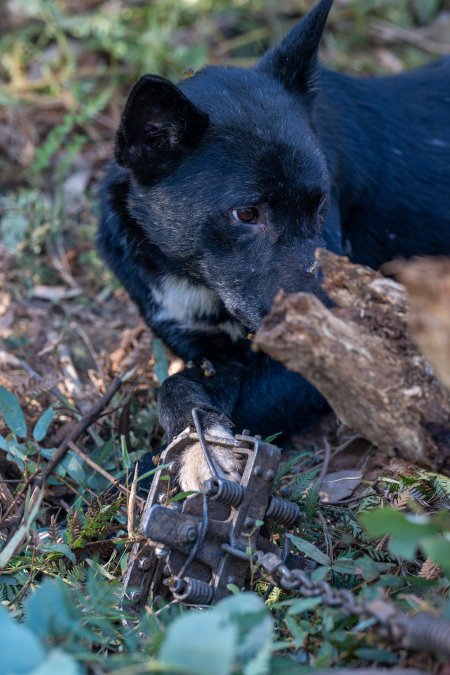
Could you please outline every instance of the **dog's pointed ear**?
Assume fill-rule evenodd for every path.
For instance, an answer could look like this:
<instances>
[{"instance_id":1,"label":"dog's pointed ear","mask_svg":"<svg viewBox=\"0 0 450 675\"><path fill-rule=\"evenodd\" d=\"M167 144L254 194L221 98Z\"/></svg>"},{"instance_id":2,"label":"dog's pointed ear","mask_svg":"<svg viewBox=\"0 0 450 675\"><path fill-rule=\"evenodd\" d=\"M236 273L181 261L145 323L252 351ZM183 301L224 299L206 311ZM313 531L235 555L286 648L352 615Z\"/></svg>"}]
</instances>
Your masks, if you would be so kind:
<instances>
[{"instance_id":1,"label":"dog's pointed ear","mask_svg":"<svg viewBox=\"0 0 450 675\"><path fill-rule=\"evenodd\" d=\"M311 94L314 90L315 76L317 71L318 51L321 38L333 0L322 0L290 31L280 44L266 53L259 63L258 67L273 75L276 79L280 80L287 89L302 94Z\"/></svg>"},{"instance_id":2,"label":"dog's pointed ear","mask_svg":"<svg viewBox=\"0 0 450 675\"><path fill-rule=\"evenodd\" d=\"M131 169L139 179L144 181L160 177L170 172L183 156L200 141L208 126L208 116L200 110L183 94L179 88L165 78L153 75L144 75L133 87L127 99L115 141L115 157L119 165Z\"/></svg>"}]
</instances>

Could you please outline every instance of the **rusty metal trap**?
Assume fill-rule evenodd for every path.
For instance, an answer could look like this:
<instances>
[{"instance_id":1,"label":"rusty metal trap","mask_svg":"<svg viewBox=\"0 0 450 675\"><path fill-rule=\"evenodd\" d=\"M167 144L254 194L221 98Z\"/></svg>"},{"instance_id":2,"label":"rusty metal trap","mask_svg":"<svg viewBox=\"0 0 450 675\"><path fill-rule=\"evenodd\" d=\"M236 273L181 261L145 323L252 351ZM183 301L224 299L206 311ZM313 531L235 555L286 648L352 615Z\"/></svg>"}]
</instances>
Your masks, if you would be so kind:
<instances>
[{"instance_id":1,"label":"rusty metal trap","mask_svg":"<svg viewBox=\"0 0 450 675\"><path fill-rule=\"evenodd\" d=\"M127 616L137 618L148 602L155 608L168 601L200 605L211 605L229 593L228 586L248 587L253 573L250 551L276 554L289 567L303 568L309 564L302 557L293 555L285 548L277 546L271 539L271 523L290 527L300 520L302 513L297 505L272 495L273 486L280 460L280 449L258 437L249 436L246 432L231 439L205 436L201 427L198 411L193 409L195 432L187 430L174 439L161 456L161 467L154 477L141 520L140 532L145 538L144 542L135 544L130 554L128 566L125 576L122 606ZM200 442L214 476L203 484L201 492L181 501L173 501L177 463L185 448L195 442ZM208 450L208 443L232 449L245 466L239 483L220 477L216 472Z\"/></svg>"},{"instance_id":2,"label":"rusty metal trap","mask_svg":"<svg viewBox=\"0 0 450 675\"><path fill-rule=\"evenodd\" d=\"M288 545L278 546L272 541L270 525L292 526L301 521L302 513L297 505L272 495L281 452L279 448L245 432L231 439L205 436L200 423L199 410L193 409L194 432L187 430L174 439L162 455L160 467L155 475L145 506L140 527L141 538L132 548L124 581L121 603L125 623L136 624L147 603L156 609L171 601L194 605L211 605L231 592L229 587L250 588L254 579L261 578L287 592L307 597L317 597L325 605L337 608L361 621L370 620L378 633L405 648L432 651L450 657L450 622L425 612L410 616L399 611L392 601L386 599L364 600L345 588L337 589L324 580L313 580L307 570L312 566L305 558L290 553ZM178 461L184 450L195 441L200 443L213 476L203 484L201 492L177 502L175 481ZM218 475L208 449L209 444L231 448L245 465L239 482L233 482Z\"/></svg>"}]
</instances>

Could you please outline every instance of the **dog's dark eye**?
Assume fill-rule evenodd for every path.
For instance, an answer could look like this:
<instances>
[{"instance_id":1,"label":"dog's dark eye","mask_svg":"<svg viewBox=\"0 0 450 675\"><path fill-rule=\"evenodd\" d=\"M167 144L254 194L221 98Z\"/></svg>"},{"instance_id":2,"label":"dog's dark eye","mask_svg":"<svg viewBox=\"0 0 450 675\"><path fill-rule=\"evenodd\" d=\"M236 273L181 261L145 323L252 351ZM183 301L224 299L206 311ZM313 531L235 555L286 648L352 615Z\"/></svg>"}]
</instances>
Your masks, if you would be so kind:
<instances>
[{"instance_id":1,"label":"dog's dark eye","mask_svg":"<svg viewBox=\"0 0 450 675\"><path fill-rule=\"evenodd\" d=\"M255 224L262 220L261 217L260 210L256 207L246 207L248 208L237 209L233 209L231 212L232 217L236 220L242 223L249 224Z\"/></svg>"}]
</instances>

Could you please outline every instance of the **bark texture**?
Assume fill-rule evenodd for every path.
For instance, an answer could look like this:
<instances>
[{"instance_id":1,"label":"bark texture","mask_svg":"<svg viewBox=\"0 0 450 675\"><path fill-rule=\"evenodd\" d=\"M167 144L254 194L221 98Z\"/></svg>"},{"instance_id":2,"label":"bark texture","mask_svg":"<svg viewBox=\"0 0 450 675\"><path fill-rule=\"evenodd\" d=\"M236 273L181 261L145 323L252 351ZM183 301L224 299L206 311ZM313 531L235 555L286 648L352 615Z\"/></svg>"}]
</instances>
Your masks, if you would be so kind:
<instances>
[{"instance_id":1,"label":"bark texture","mask_svg":"<svg viewBox=\"0 0 450 675\"><path fill-rule=\"evenodd\" d=\"M330 309L314 296L304 293L288 295L279 292L270 315L266 317L255 339L255 347L264 351L290 369L304 376L325 396L338 418L388 454L396 452L406 459L431 468L441 467L450 456L450 402L447 390L435 375L433 369L412 340L409 324L409 304L405 287L366 267L350 263L348 259L324 250L318 250L316 256L324 277L323 287L336 306Z\"/></svg>"},{"instance_id":2,"label":"bark texture","mask_svg":"<svg viewBox=\"0 0 450 675\"><path fill-rule=\"evenodd\" d=\"M399 278L406 287L410 303L409 323L414 338L418 345L435 369L436 373L449 390L450 388L450 259L443 259L423 258L411 263L406 263L401 266L398 272Z\"/></svg>"}]
</instances>

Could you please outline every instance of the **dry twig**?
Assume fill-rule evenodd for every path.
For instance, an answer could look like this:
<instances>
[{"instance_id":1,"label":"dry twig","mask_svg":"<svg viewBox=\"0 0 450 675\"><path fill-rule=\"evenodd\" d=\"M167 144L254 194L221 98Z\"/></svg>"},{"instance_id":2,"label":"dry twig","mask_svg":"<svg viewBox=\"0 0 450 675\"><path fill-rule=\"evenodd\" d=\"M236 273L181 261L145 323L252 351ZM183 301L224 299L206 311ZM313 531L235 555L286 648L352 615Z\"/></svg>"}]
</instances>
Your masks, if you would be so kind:
<instances>
[{"instance_id":1,"label":"dry twig","mask_svg":"<svg viewBox=\"0 0 450 675\"><path fill-rule=\"evenodd\" d=\"M107 471L99 465L74 443L70 440L69 447L83 461L105 478L110 481L112 485L125 495L132 497L133 496L132 491L124 486ZM134 496L134 498L143 501L142 498ZM136 470L138 466L136 463Z\"/></svg>"}]
</instances>

